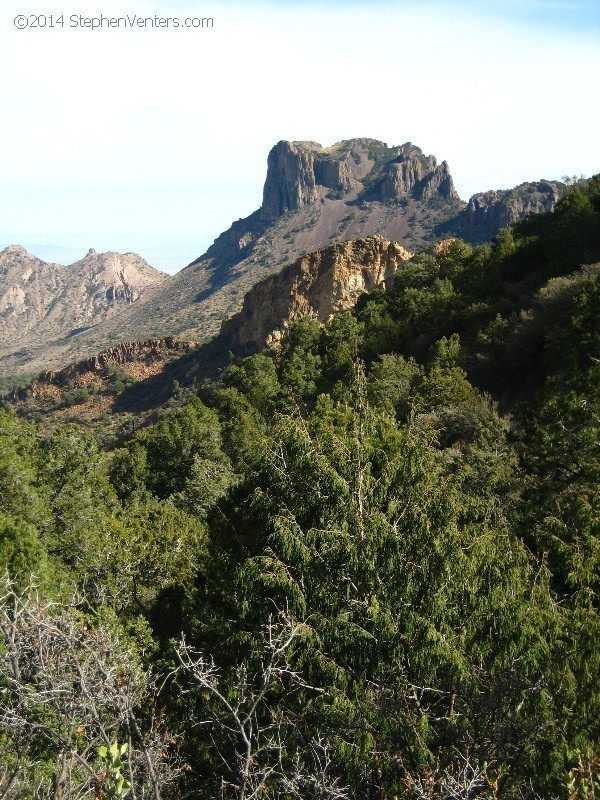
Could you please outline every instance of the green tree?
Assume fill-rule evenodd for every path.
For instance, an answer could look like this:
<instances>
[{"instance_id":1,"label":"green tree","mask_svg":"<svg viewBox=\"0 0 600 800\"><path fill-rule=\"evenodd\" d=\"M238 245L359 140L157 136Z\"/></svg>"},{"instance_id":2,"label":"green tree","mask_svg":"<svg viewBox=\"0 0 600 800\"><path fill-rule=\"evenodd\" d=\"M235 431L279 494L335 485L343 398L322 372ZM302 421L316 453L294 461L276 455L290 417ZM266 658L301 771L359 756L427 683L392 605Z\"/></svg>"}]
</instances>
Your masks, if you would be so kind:
<instances>
[{"instance_id":1,"label":"green tree","mask_svg":"<svg viewBox=\"0 0 600 800\"><path fill-rule=\"evenodd\" d=\"M19 423L13 414L0 410L0 510L8 514L17 516L34 525L40 525L48 516L44 503L43 496L37 485L38 466L40 455L41 435L33 426Z\"/></svg>"},{"instance_id":2,"label":"green tree","mask_svg":"<svg viewBox=\"0 0 600 800\"><path fill-rule=\"evenodd\" d=\"M84 578L86 569L94 563L105 539L110 536L111 520L118 511L118 501L107 475L105 460L93 438L74 424L66 424L56 428L51 437L44 443L40 470L39 481L46 495L52 519L41 533L49 554L72 569L79 576Z\"/></svg>"},{"instance_id":3,"label":"green tree","mask_svg":"<svg viewBox=\"0 0 600 800\"><path fill-rule=\"evenodd\" d=\"M208 462L227 470L227 459L221 448L220 422L216 413L205 406L199 398L194 398L191 402L171 413L167 419L154 427L140 438L147 452L147 486L159 498L166 498L176 493L185 491L187 482L191 479L195 463Z\"/></svg>"},{"instance_id":4,"label":"green tree","mask_svg":"<svg viewBox=\"0 0 600 800\"><path fill-rule=\"evenodd\" d=\"M0 570L6 570L11 577L20 584L28 582L31 574L36 575L41 582L47 583L48 574L47 553L40 539L38 531L30 524L20 518L14 518L0 511Z\"/></svg>"},{"instance_id":5,"label":"green tree","mask_svg":"<svg viewBox=\"0 0 600 800\"><path fill-rule=\"evenodd\" d=\"M421 369L413 359L408 359L391 354L383 354L371 366L367 388L368 399L371 404L386 411L400 419L405 419L409 410L409 399L413 392L413 386L420 374Z\"/></svg>"},{"instance_id":6,"label":"green tree","mask_svg":"<svg viewBox=\"0 0 600 800\"><path fill-rule=\"evenodd\" d=\"M314 398L317 390L317 385L321 378L321 358L319 354L319 345L321 334L321 327L317 321L310 317L305 317L291 324L282 340L279 353L278 366L279 378L283 389L297 401L303 399L308 400Z\"/></svg>"},{"instance_id":7,"label":"green tree","mask_svg":"<svg viewBox=\"0 0 600 800\"><path fill-rule=\"evenodd\" d=\"M535 751L539 735L532 716L551 716L551 708L535 685L547 663L548 607L546 578L538 572L534 583L534 565L521 545L506 530L505 520L489 513L494 499L479 499L477 509L462 495L469 481L447 474L428 431L396 427L391 419L368 409L359 374L355 408L321 397L309 418L282 416L264 450L257 477L244 485L222 528L212 534L216 569L234 579L212 578L235 602L218 595L223 616L240 615L242 626L259 624L273 607L286 608L311 631L297 660L309 683L330 686L330 693L312 708L323 730L330 730L336 755L358 797L375 783L381 791L403 792L408 775L420 776L439 763L448 767L457 752L470 752L479 768L491 757L515 774L523 735ZM391 749L402 753L402 761L395 764L376 755ZM528 710L521 725L516 710L525 705ZM497 732L504 725L511 733L508 741ZM486 718L485 706L494 707L494 715Z\"/></svg>"},{"instance_id":8,"label":"green tree","mask_svg":"<svg viewBox=\"0 0 600 800\"><path fill-rule=\"evenodd\" d=\"M281 396L281 389L274 360L267 355L259 354L243 359L239 365L235 365L229 368L224 376L223 383L224 387L233 387L243 394L262 415L270 412Z\"/></svg>"}]
</instances>

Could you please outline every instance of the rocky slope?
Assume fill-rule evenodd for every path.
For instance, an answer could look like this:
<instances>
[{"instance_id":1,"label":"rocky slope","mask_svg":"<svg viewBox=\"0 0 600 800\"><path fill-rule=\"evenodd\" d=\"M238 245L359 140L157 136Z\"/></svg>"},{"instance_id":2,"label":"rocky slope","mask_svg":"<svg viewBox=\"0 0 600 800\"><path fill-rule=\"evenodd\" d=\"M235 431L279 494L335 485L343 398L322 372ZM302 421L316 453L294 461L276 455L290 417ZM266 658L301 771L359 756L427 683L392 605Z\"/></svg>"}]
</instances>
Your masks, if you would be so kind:
<instances>
[{"instance_id":1,"label":"rocky slope","mask_svg":"<svg viewBox=\"0 0 600 800\"><path fill-rule=\"evenodd\" d=\"M6 399L10 402L36 397L44 394L45 387L52 385L63 387L71 383L78 389L77 380L84 376L93 375L97 376L103 373L107 368L116 367L122 367L133 364L158 360L158 356L167 351L174 354L190 353L196 346L195 342L179 341L168 337L163 340L157 339L143 341L123 342L114 347L57 371L50 370L42 372L30 385L24 388L14 390L6 395Z\"/></svg>"},{"instance_id":2,"label":"rocky slope","mask_svg":"<svg viewBox=\"0 0 600 800\"><path fill-rule=\"evenodd\" d=\"M314 142L280 142L270 151L261 207L250 216L233 223L201 257L174 276L146 290L136 303L124 303L118 314L108 314L98 325L87 318L71 324L71 330L94 325L69 339L55 342L50 346L21 348L21 353L0 354L0 374L24 375L59 367L109 347L122 340L170 336L203 341L217 333L223 321L240 309L244 295L258 282L306 254L339 242L378 235L414 250L436 239L456 234L475 242L489 240L501 226L527 213L550 211L564 187L545 181L505 191L483 193L464 203L457 195L447 162L440 163L411 143L391 147L374 139L353 139L325 148Z\"/></svg>"},{"instance_id":3,"label":"rocky slope","mask_svg":"<svg viewBox=\"0 0 600 800\"><path fill-rule=\"evenodd\" d=\"M287 324L295 319L310 315L323 322L328 320L335 314L354 306L359 296L378 287L389 288L398 269L412 254L399 244L378 237L372 237L333 245L302 257L276 274L265 279L254 286L245 297L241 311L222 324L221 335L231 348L246 350L259 350L265 345L276 341Z\"/></svg>"},{"instance_id":4,"label":"rocky slope","mask_svg":"<svg viewBox=\"0 0 600 800\"><path fill-rule=\"evenodd\" d=\"M124 342L108 350L59 370L43 372L28 386L6 393L1 399L3 407L12 409L23 419L34 419L42 424L46 430L51 430L59 423L74 421L91 431L98 440L107 443L152 419L154 411L171 396L173 379L185 380L185 373L196 346L193 342L182 342L168 337L144 341Z\"/></svg>"}]
</instances>

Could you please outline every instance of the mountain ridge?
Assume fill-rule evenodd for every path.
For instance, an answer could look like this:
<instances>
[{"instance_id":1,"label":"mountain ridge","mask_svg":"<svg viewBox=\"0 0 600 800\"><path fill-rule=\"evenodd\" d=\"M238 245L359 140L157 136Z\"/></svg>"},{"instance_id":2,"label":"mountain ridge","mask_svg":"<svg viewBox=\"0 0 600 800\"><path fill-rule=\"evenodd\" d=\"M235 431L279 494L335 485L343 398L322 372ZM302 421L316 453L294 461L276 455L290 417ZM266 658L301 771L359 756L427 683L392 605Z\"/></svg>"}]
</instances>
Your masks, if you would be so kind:
<instances>
[{"instance_id":1,"label":"mountain ridge","mask_svg":"<svg viewBox=\"0 0 600 800\"><path fill-rule=\"evenodd\" d=\"M528 214L550 212L565 188L557 182L543 181L523 184L513 189L479 193L466 203L458 197L448 165L409 142L391 147L375 139L348 139L326 148L315 142L278 142L269 153L261 207L247 217L233 222L204 253L175 275L147 289L140 298L87 330L76 331L70 340L32 346L25 352L0 353L0 373L10 372L14 380L48 369L55 369L108 348L123 340L142 340L170 336L204 342L217 334L223 321L238 311L247 292L258 282L305 255L335 243L378 235L414 250L444 237L459 236L473 242L489 241L499 228Z\"/></svg>"},{"instance_id":2,"label":"mountain ridge","mask_svg":"<svg viewBox=\"0 0 600 800\"><path fill-rule=\"evenodd\" d=\"M36 258L20 245L11 245L0 251L0 336L10 340L11 330L16 332L21 343L26 343L31 338L46 335L69 335L80 326L96 324L117 311L119 306L131 304L137 301L146 289L163 281L167 275L151 266L135 253L118 253L111 251L99 254L93 248L81 259L66 266Z\"/></svg>"}]
</instances>

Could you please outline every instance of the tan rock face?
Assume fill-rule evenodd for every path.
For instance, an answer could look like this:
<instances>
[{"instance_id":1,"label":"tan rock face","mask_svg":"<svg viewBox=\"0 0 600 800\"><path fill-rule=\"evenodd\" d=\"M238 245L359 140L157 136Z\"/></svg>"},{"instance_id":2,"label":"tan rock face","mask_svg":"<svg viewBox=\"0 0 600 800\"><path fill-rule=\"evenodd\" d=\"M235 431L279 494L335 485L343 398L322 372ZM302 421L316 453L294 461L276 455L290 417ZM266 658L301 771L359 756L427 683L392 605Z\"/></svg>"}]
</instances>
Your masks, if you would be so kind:
<instances>
[{"instance_id":1,"label":"tan rock face","mask_svg":"<svg viewBox=\"0 0 600 800\"><path fill-rule=\"evenodd\" d=\"M310 315L323 322L343 310L353 307L362 293L371 291L377 287L389 288L397 271L412 254L398 244L376 236L337 244L304 256L275 275L260 282L246 295L241 311L222 324L221 333L233 347L257 350L278 339L282 330L289 322Z\"/></svg>"},{"instance_id":2,"label":"tan rock face","mask_svg":"<svg viewBox=\"0 0 600 800\"><path fill-rule=\"evenodd\" d=\"M449 252L453 245L456 240L455 238L448 238L436 243L432 246L431 251L434 255L440 256L444 256Z\"/></svg>"}]
</instances>

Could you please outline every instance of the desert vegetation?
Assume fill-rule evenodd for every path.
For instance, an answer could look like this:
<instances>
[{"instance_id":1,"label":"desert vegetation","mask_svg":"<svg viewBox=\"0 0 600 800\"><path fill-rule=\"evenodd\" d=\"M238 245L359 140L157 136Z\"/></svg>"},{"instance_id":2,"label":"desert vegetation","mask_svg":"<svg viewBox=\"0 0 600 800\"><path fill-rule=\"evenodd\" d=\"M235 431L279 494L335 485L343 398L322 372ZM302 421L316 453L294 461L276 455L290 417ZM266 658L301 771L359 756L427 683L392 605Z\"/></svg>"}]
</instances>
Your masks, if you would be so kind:
<instances>
[{"instance_id":1,"label":"desert vegetation","mask_svg":"<svg viewBox=\"0 0 600 800\"><path fill-rule=\"evenodd\" d=\"M356 307L321 325L309 317L292 323L277 346L233 363L216 378L178 389L153 424L100 443L76 421L46 428L6 410L0 414L0 777L0 798L154 798L219 798L465 800L592 800L600 793L598 568L600 341L600 177L572 187L553 213L531 217L501 231L491 245L473 246L455 238L418 253L398 272L392 289L362 296Z\"/></svg>"}]
</instances>

